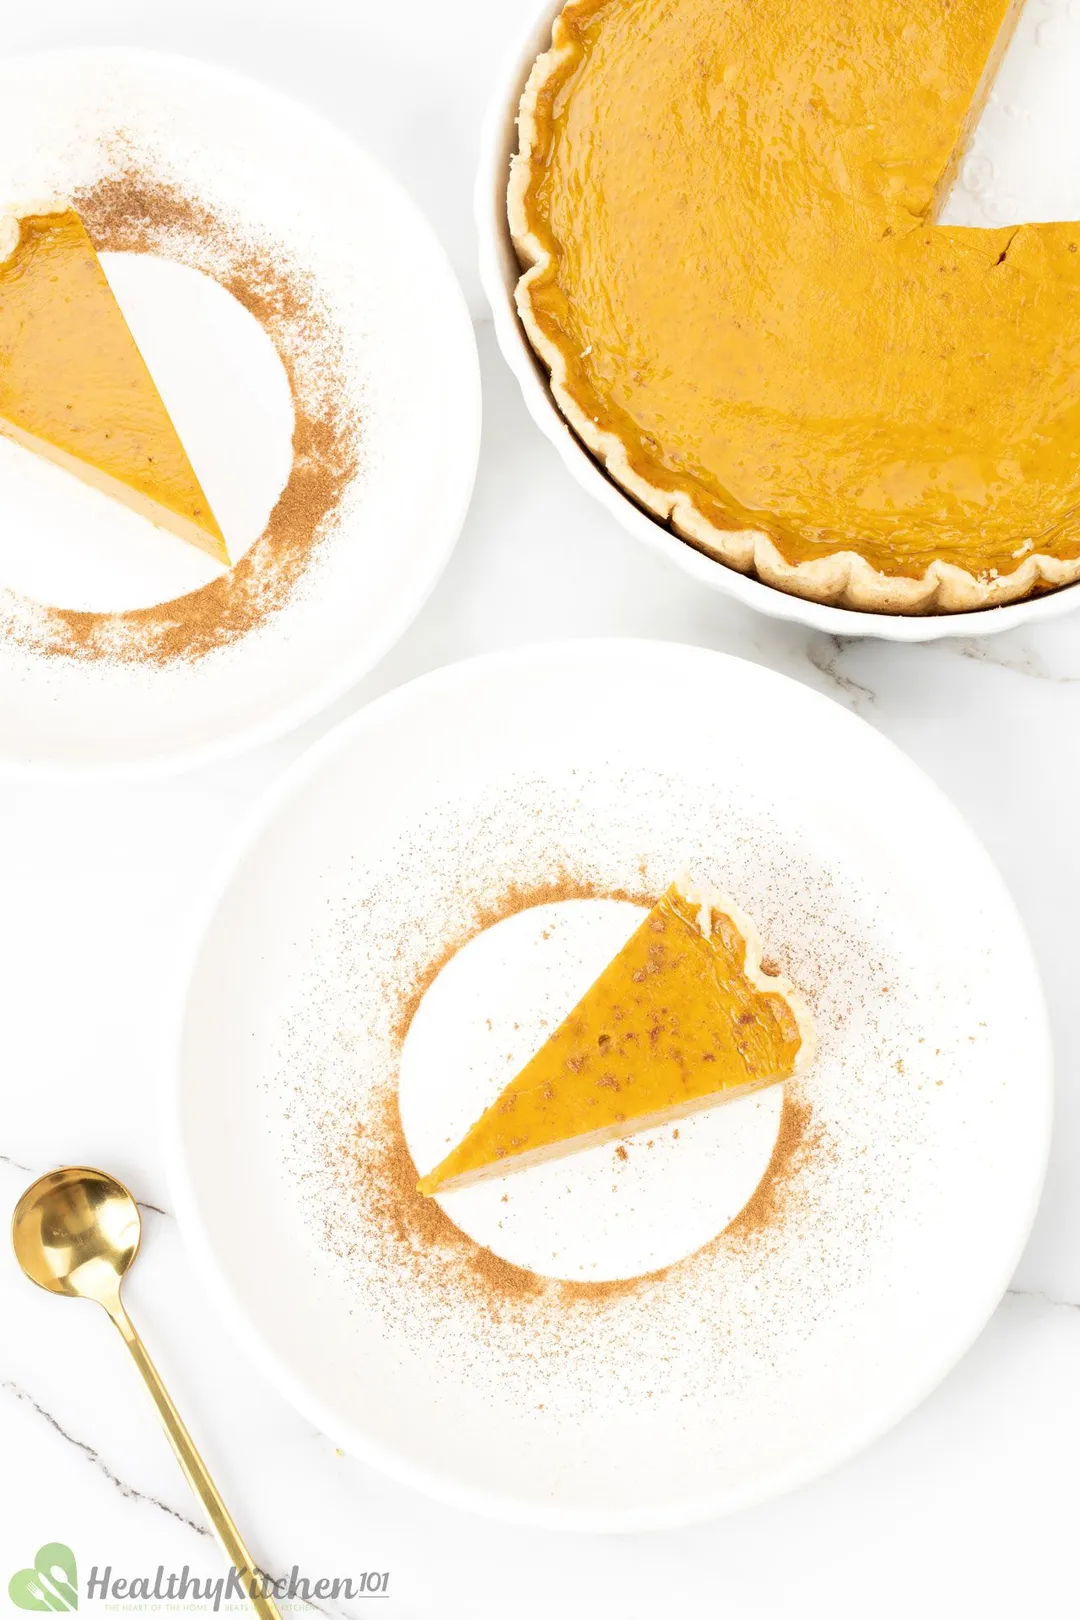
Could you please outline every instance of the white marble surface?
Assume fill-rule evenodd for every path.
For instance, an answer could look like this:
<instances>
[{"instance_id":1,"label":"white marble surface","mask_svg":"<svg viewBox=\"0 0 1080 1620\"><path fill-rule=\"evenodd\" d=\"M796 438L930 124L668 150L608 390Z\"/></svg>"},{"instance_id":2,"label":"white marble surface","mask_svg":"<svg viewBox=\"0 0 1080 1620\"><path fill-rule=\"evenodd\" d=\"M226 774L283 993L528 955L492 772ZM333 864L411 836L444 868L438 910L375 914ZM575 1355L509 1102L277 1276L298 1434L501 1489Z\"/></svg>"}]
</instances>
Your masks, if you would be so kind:
<instances>
[{"instance_id":1,"label":"white marble surface","mask_svg":"<svg viewBox=\"0 0 1080 1620\"><path fill-rule=\"evenodd\" d=\"M760 618L696 587L633 545L577 488L527 418L489 336L474 268L469 195L479 116L493 66L528 0L415 1L405 8L348 0L40 0L25 9L5 0L3 41L8 50L77 43L140 43L227 61L316 104L379 154L425 208L454 258L474 310L483 361L487 425L476 498L454 561L417 625L365 685L299 735L233 763L173 782L137 787L0 786L0 1204L9 1207L30 1176L65 1161L101 1162L126 1177L146 1202L146 1251L131 1280L129 1302L263 1564L345 1574L364 1568L391 1570L389 1612L398 1617L650 1616L668 1609L687 1616L1001 1615L1074 1604L1075 1457L1080 1443L1080 1041L1074 1017L1080 875L1080 616L998 639L899 647L872 641L844 643ZM1059 1068L1056 1138L1044 1204L1012 1288L978 1344L934 1396L885 1440L819 1483L777 1503L698 1530L626 1538L586 1538L506 1529L429 1503L337 1453L257 1377L221 1328L185 1258L163 1178L154 1101L177 969L176 939L212 861L259 795L311 740L370 696L449 659L528 639L599 633L652 635L712 645L758 660L825 691L897 740L960 805L1003 868L1035 941L1053 1011ZM217 1553L105 1319L37 1293L0 1257L0 1585L48 1539L69 1541L83 1566L217 1568Z\"/></svg>"}]
</instances>

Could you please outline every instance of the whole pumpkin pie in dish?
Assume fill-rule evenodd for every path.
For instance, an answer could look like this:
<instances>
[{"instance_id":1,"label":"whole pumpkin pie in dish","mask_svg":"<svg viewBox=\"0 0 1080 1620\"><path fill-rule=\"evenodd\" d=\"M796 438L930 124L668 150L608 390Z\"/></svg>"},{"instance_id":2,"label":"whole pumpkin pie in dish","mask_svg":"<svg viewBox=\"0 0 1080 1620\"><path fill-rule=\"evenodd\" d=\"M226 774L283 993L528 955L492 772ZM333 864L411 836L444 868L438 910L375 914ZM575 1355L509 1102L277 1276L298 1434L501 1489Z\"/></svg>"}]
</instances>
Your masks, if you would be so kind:
<instances>
[{"instance_id":1,"label":"whole pumpkin pie in dish","mask_svg":"<svg viewBox=\"0 0 1080 1620\"><path fill-rule=\"evenodd\" d=\"M754 926L731 900L707 888L683 882L667 891L578 1004L457 1145L418 1185L427 1196L669 1122L787 1079L806 1068L814 1053L814 1037L809 1013L788 981L762 972L760 944Z\"/></svg>"},{"instance_id":2,"label":"whole pumpkin pie in dish","mask_svg":"<svg viewBox=\"0 0 1080 1620\"><path fill-rule=\"evenodd\" d=\"M188 541L227 567L230 558L220 527L114 295L79 215L63 202L46 201L0 210L0 432Z\"/></svg>"},{"instance_id":3,"label":"whole pumpkin pie in dish","mask_svg":"<svg viewBox=\"0 0 1080 1620\"><path fill-rule=\"evenodd\" d=\"M1080 223L1024 224L989 230L935 224L1019 11L1006 0L572 0L555 20L552 47L536 61L522 99L508 198L509 224L523 271L517 293L519 313L567 422L627 494L697 548L787 591L827 603L902 613L978 609L1080 578Z\"/></svg>"}]
</instances>

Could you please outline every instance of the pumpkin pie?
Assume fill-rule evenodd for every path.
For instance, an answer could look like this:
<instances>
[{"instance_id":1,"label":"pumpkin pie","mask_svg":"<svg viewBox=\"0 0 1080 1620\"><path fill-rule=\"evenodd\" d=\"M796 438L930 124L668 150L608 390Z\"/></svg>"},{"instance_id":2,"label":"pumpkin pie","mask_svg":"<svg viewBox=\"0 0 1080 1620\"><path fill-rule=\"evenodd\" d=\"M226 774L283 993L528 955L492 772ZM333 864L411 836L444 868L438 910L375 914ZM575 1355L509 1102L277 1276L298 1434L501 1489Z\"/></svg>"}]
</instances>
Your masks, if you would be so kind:
<instances>
[{"instance_id":1,"label":"pumpkin pie","mask_svg":"<svg viewBox=\"0 0 1080 1620\"><path fill-rule=\"evenodd\" d=\"M0 432L207 552L227 567L229 555L219 525L105 276L93 246L77 213L62 203L46 202L0 211Z\"/></svg>"},{"instance_id":2,"label":"pumpkin pie","mask_svg":"<svg viewBox=\"0 0 1080 1620\"><path fill-rule=\"evenodd\" d=\"M762 971L760 946L754 925L730 900L709 889L683 883L668 890L574 1009L443 1161L418 1182L420 1192L431 1195L668 1122L792 1077L810 1063L814 1044L810 1016L788 981Z\"/></svg>"},{"instance_id":3,"label":"pumpkin pie","mask_svg":"<svg viewBox=\"0 0 1080 1620\"><path fill-rule=\"evenodd\" d=\"M1014 600L1080 578L1080 224L1065 222L978 229L936 223L1020 8L1010 0L571 0L555 20L551 48L536 61L523 95L508 197L509 223L523 271L516 295L521 318L568 423L626 493L694 546L781 589L826 603L905 613L974 609Z\"/></svg>"}]
</instances>

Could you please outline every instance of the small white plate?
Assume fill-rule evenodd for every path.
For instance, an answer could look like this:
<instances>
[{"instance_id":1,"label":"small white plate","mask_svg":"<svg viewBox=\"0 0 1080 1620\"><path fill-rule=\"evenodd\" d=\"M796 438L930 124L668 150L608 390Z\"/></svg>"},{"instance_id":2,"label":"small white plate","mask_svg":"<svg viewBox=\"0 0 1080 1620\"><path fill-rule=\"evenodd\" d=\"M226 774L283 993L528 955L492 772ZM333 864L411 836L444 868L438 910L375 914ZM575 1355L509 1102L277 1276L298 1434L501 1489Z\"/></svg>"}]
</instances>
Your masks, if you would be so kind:
<instances>
[{"instance_id":1,"label":"small white plate","mask_svg":"<svg viewBox=\"0 0 1080 1620\"><path fill-rule=\"evenodd\" d=\"M940 791L871 727L797 683L718 653L657 643L609 641L526 649L447 668L384 697L312 750L274 795L230 870L196 954L167 1124L174 1196L193 1254L255 1360L297 1406L343 1447L442 1499L524 1523L606 1530L683 1524L764 1499L812 1477L879 1435L927 1394L969 1346L1004 1291L1035 1212L1047 1151L1052 1095L1043 997L1021 923L987 855ZM634 897L658 891L683 860L720 881L759 922L766 950L810 997L822 1051L807 1079L670 1126L429 1202L420 1200L394 1112L398 1073L405 1140L426 1169L528 1055L635 924Z\"/></svg>"},{"instance_id":2,"label":"small white plate","mask_svg":"<svg viewBox=\"0 0 1080 1620\"><path fill-rule=\"evenodd\" d=\"M552 24L565 0L542 0L538 13L529 20L497 80L484 123L474 195L481 279L492 310L498 346L518 381L530 416L556 449L573 478L631 534L707 587L733 596L768 616L799 622L835 635L872 636L907 642L998 633L1028 621L1042 621L1080 608L1080 585L999 607L971 612L913 615L870 613L806 600L743 574L687 544L630 498L606 473L571 430L550 392L546 369L539 363L517 314L514 291L521 274L507 223L506 194L511 159L518 146L516 121L521 95L536 57L550 47ZM1076 67L1069 61L1050 106L1060 119L1056 125L1046 115L1046 50L1038 48L1036 7L1025 8L1007 60L1013 95L1019 83L1024 106L1022 119L1007 104L992 106L986 117L998 146L1017 154L1004 170L1020 168L1025 184L1022 207L1014 196L1001 198L1006 215L995 218L988 207L973 209L971 195L952 205L951 222L982 226L1061 216L1060 156L1072 151L1072 139L1062 114L1069 105ZM1046 212L1039 206L1048 190L1053 201ZM1042 103L1043 118L1031 116Z\"/></svg>"},{"instance_id":3,"label":"small white plate","mask_svg":"<svg viewBox=\"0 0 1080 1620\"><path fill-rule=\"evenodd\" d=\"M8 58L0 62L0 201L73 195L102 253L102 262L221 522L236 563L229 604L213 591L219 572L202 554L5 439L0 446L0 770L165 771L228 754L293 727L341 694L385 653L418 611L449 557L470 498L479 444L480 402L477 356L468 311L442 249L410 200L375 162L314 112L220 68L144 51L102 49ZM248 602L274 597L274 611L238 612L240 591ZM305 559L288 590L282 586L298 545ZM320 459L338 470L329 481L310 471ZM169 639L160 627L175 615L183 631Z\"/></svg>"}]
</instances>

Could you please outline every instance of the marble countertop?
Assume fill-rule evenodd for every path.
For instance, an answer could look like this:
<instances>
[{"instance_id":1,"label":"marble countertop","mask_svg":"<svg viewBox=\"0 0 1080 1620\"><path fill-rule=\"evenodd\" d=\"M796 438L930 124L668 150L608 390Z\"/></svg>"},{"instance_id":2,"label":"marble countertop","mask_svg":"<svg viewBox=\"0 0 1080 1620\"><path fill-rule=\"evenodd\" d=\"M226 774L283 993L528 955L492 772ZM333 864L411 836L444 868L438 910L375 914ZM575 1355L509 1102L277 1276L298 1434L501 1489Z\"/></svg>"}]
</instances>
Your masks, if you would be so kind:
<instances>
[{"instance_id":1,"label":"marble countertop","mask_svg":"<svg viewBox=\"0 0 1080 1620\"><path fill-rule=\"evenodd\" d=\"M1080 895L1080 615L994 638L902 646L868 640L846 642L760 617L694 584L634 543L577 487L530 421L494 345L475 271L470 192L480 114L495 67L532 0L378 6L371 0L89 0L43 0L5 15L4 49L99 43L141 44L229 62L318 106L382 158L420 202L451 253L474 313L483 369L486 426L475 501L446 577L405 639L356 692L294 736L225 765L167 782L135 786L4 785L0 792L0 1075L0 1204L9 1207L30 1177L63 1161L102 1163L126 1178L144 1203L145 1252L129 1283L129 1305L259 1559L271 1570L390 1571L389 1610L396 1617L650 1616L667 1608L689 1616L995 1615L1059 1605L1074 1588L1074 1457L1080 1445L1080 1036L1073 1016ZM1047 1187L1033 1235L1008 1293L974 1350L919 1410L855 1461L788 1498L703 1528L634 1537L585 1537L503 1528L431 1503L340 1454L259 1378L224 1330L186 1259L164 1179L155 1105L185 926L215 858L263 792L309 743L372 696L437 665L501 645L582 634L645 635L701 643L770 665L856 711L910 753L964 811L1002 869L1033 938L1052 1007L1058 1064L1056 1137ZM104 1317L38 1294L0 1257L0 1586L49 1539L72 1545L84 1576L94 1563L137 1574L170 1567L216 1572L220 1557ZM359 1603L323 1605L334 1616L360 1613Z\"/></svg>"}]
</instances>

